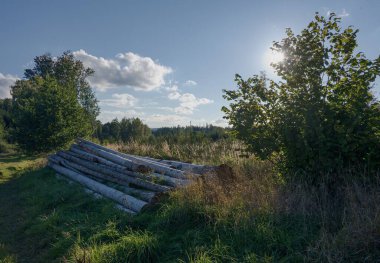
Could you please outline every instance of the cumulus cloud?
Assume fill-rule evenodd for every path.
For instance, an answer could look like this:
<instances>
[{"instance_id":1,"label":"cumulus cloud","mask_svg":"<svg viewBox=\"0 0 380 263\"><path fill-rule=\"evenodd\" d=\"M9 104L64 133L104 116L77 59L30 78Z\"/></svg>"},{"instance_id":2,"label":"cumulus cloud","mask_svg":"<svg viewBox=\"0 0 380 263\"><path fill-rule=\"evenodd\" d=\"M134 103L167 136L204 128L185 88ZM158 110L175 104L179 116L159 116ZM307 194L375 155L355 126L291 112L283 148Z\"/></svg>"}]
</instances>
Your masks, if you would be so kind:
<instances>
[{"instance_id":1,"label":"cumulus cloud","mask_svg":"<svg viewBox=\"0 0 380 263\"><path fill-rule=\"evenodd\" d=\"M171 100L176 100L180 98L181 96L181 94L177 91L173 91L168 94L168 98Z\"/></svg>"},{"instance_id":2,"label":"cumulus cloud","mask_svg":"<svg viewBox=\"0 0 380 263\"><path fill-rule=\"evenodd\" d=\"M157 89L165 84L165 76L171 73L172 71L171 67L164 66L159 64L149 57L143 57L131 52L117 54L115 58L109 59L92 55L82 49L72 53L76 58L82 61L85 66L94 69L95 73L89 80L92 86L101 91L104 91L111 88L128 86L138 90L149 91Z\"/></svg>"},{"instance_id":3,"label":"cumulus cloud","mask_svg":"<svg viewBox=\"0 0 380 263\"><path fill-rule=\"evenodd\" d=\"M184 86L196 86L197 84L197 82L192 80L188 80L184 82Z\"/></svg>"},{"instance_id":4,"label":"cumulus cloud","mask_svg":"<svg viewBox=\"0 0 380 263\"><path fill-rule=\"evenodd\" d=\"M174 84L169 86L164 88L166 89L165 90L169 91L170 92L178 91L178 85Z\"/></svg>"},{"instance_id":5,"label":"cumulus cloud","mask_svg":"<svg viewBox=\"0 0 380 263\"><path fill-rule=\"evenodd\" d=\"M198 106L213 103L213 101L209 99L205 98L197 98L194 94L188 93L181 94L180 90L179 90L177 85L172 85L168 87L165 89L169 92L167 96L170 100L178 100L180 103L180 105L172 110L178 114L191 115L194 111Z\"/></svg>"},{"instance_id":6,"label":"cumulus cloud","mask_svg":"<svg viewBox=\"0 0 380 263\"><path fill-rule=\"evenodd\" d=\"M112 94L112 99L104 99L100 100L100 105L105 105L113 107L123 108L127 107L131 107L135 106L138 100L132 95L125 93L121 94L115 93L116 94Z\"/></svg>"},{"instance_id":7,"label":"cumulus cloud","mask_svg":"<svg viewBox=\"0 0 380 263\"><path fill-rule=\"evenodd\" d=\"M216 126L225 127L229 126L229 124L227 120L225 119L218 119L213 121L212 120L212 124Z\"/></svg>"},{"instance_id":8,"label":"cumulus cloud","mask_svg":"<svg viewBox=\"0 0 380 263\"><path fill-rule=\"evenodd\" d=\"M9 98L11 97L10 92L10 86L12 86L19 78L16 76L15 76L8 74L4 74L0 73L0 98Z\"/></svg>"},{"instance_id":9,"label":"cumulus cloud","mask_svg":"<svg viewBox=\"0 0 380 263\"><path fill-rule=\"evenodd\" d=\"M181 114L189 115L193 113L195 109L196 108L201 105L205 105L208 104L213 103L213 101L209 99L205 98L198 98L194 95L190 93L185 93L181 95L179 93L178 99L180 103L180 106L174 109L176 113Z\"/></svg>"}]
</instances>

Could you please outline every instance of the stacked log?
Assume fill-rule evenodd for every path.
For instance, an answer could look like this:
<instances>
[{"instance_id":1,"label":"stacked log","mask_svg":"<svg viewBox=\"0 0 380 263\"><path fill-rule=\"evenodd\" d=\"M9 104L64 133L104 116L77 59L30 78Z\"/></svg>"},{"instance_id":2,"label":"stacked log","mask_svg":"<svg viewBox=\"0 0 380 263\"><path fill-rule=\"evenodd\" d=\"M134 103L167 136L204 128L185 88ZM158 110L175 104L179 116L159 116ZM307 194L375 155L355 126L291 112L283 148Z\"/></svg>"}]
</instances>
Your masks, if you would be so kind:
<instances>
[{"instance_id":1,"label":"stacked log","mask_svg":"<svg viewBox=\"0 0 380 263\"><path fill-rule=\"evenodd\" d=\"M65 151L60 151L48 158L50 167L60 174L67 177L72 180L77 182L90 190L114 201L126 209L123 210L133 214L138 213L145 207L158 201L161 196L175 188L184 186L188 184L195 178L208 171L210 167L175 161L163 160L123 153L113 150L92 142L82 139L78 139L77 144L73 144L69 150Z\"/></svg>"}]
</instances>

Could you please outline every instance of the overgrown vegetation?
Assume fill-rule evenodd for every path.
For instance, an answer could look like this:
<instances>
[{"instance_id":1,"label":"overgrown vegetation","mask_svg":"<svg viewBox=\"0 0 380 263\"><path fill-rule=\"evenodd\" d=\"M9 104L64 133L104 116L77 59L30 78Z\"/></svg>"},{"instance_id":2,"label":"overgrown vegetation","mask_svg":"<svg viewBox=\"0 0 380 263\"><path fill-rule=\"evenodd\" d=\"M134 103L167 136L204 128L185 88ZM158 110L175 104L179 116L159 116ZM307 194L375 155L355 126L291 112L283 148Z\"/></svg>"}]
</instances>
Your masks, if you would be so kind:
<instances>
[{"instance_id":1,"label":"overgrown vegetation","mask_svg":"<svg viewBox=\"0 0 380 263\"><path fill-rule=\"evenodd\" d=\"M329 183L339 185L343 178L339 178L340 170L357 166L365 167L375 172L380 166L380 107L371 91L374 81L380 74L380 57L374 60L367 59L363 53L355 51L357 47L357 31L350 27L343 30L340 26L340 19L333 12L328 19L318 15L299 35L295 35L291 29L286 30L287 37L273 45L273 50L284 55L284 61L272 65L281 81L270 80L264 75L256 75L246 80L236 74L237 90L225 91L224 97L231 102L229 108L223 107L226 117L232 126L234 134L240 139L246 142L250 150L263 159L272 158L277 160L282 173L290 176L302 173L306 174L312 184L329 179ZM328 179L322 175L329 175Z\"/></svg>"},{"instance_id":2,"label":"overgrown vegetation","mask_svg":"<svg viewBox=\"0 0 380 263\"><path fill-rule=\"evenodd\" d=\"M0 224L5 227L0 228L0 259L8 258L11 262L201 262L373 262L380 257L379 242L380 210L378 206L380 199L379 182L370 184L364 180L354 182L346 181L333 196L326 190L327 185L315 187L298 182L288 185L273 171L271 163L257 160L252 156L239 158L240 152L235 150L243 145L236 142L232 145L222 142L209 144L189 145L160 144L156 145L143 144L138 147L136 143L127 144L120 148L138 154L177 159L187 156L188 160L213 164L226 163L233 167L233 176L218 176L199 181L187 188L173 192L159 204L136 216L132 217L114 208L110 201L96 198L85 193L80 186L61 179L57 179L53 171L46 168L39 168L44 164L27 157L4 156L1 161L2 182L0 186ZM351 171L357 174L365 175L363 171ZM29 163L32 167L25 170Z\"/></svg>"}]
</instances>

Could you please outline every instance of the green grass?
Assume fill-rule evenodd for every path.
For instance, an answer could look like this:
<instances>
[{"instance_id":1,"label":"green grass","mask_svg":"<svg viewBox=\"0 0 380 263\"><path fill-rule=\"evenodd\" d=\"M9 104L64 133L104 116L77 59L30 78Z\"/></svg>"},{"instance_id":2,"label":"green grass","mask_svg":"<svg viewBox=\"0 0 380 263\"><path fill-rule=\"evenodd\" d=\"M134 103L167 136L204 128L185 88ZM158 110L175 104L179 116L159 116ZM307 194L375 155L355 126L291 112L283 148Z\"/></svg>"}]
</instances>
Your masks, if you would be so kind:
<instances>
[{"instance_id":1,"label":"green grass","mask_svg":"<svg viewBox=\"0 0 380 263\"><path fill-rule=\"evenodd\" d=\"M361 262L373 262L379 254L378 245L378 221L380 213L376 209L379 195L367 188L365 193L373 193L372 203L368 201L366 209L361 212L369 222L358 219L349 219L356 213L350 213L349 207L343 208L347 216L339 227L331 231L325 228L327 221L318 215L329 210L315 208L303 192L292 191L291 195L281 190L282 181L269 172L270 166L250 158L236 160L235 178L212 178L206 181L201 181L188 188L174 192L159 204L144 211L136 216L131 216L115 208L111 201L104 199L97 199L85 192L82 187L56 176L52 170L44 167L44 158L35 158L19 155L2 155L0 159L0 262L306 262L342 262L346 261ZM226 151L226 157L220 158L230 163L234 161L233 151ZM362 228L357 231L350 232L354 224L360 224ZM213 146L216 151L220 151L220 146ZM359 231L365 229L365 235ZM352 210L359 209L352 206Z\"/></svg>"}]
</instances>

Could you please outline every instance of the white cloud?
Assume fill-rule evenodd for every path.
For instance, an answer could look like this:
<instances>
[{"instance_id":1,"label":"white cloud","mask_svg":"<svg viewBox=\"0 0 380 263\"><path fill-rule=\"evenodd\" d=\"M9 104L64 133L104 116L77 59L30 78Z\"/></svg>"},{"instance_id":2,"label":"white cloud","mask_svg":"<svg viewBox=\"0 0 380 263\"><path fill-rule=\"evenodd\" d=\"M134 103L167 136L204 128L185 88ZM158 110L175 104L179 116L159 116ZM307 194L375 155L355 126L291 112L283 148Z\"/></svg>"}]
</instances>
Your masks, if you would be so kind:
<instances>
[{"instance_id":1,"label":"white cloud","mask_svg":"<svg viewBox=\"0 0 380 263\"><path fill-rule=\"evenodd\" d=\"M168 98L171 100L176 100L180 98L181 96L181 94L177 91L173 91L172 93L171 91L168 95Z\"/></svg>"},{"instance_id":2,"label":"white cloud","mask_svg":"<svg viewBox=\"0 0 380 263\"><path fill-rule=\"evenodd\" d=\"M200 105L204 105L208 104L213 103L213 101L209 99L205 98L198 98L194 95L190 93L186 93L179 96L178 99L180 102L180 106L175 108L175 112L179 114L183 114L188 115L192 114L196 107Z\"/></svg>"},{"instance_id":3,"label":"white cloud","mask_svg":"<svg viewBox=\"0 0 380 263\"><path fill-rule=\"evenodd\" d=\"M341 18L350 16L350 13L347 12L345 8L344 7L340 13L336 13L337 17L341 17ZM332 13L334 12L330 10L327 11L327 16L328 16Z\"/></svg>"},{"instance_id":4,"label":"white cloud","mask_svg":"<svg viewBox=\"0 0 380 263\"><path fill-rule=\"evenodd\" d=\"M189 122L188 118L174 114L155 114L149 115L143 112L139 112L134 110L122 111L109 111L105 110L100 112L99 120L103 123L109 122L116 118L120 120L125 117L128 118L134 118L138 117L139 118L150 127L168 127L180 125L185 125Z\"/></svg>"},{"instance_id":5,"label":"white cloud","mask_svg":"<svg viewBox=\"0 0 380 263\"><path fill-rule=\"evenodd\" d=\"M172 85L171 85L167 87L165 87L165 91L166 90L171 92L179 90L178 89L178 85L174 84Z\"/></svg>"},{"instance_id":6,"label":"white cloud","mask_svg":"<svg viewBox=\"0 0 380 263\"><path fill-rule=\"evenodd\" d=\"M116 111L102 110L100 114L98 119L102 122L104 123L109 122L116 118L120 120L125 117L128 118L133 118L137 117L141 118L146 115L145 114L144 112L136 112L138 111L131 109L133 110L122 111L118 110Z\"/></svg>"},{"instance_id":7,"label":"white cloud","mask_svg":"<svg viewBox=\"0 0 380 263\"><path fill-rule=\"evenodd\" d=\"M205 98L197 98L194 94L188 93L181 94L179 90L177 85L171 85L171 86L164 88L169 92L167 97L171 100L177 100L181 103L178 107L174 108L174 111L178 114L191 115L198 106L213 103L213 101L209 99Z\"/></svg>"},{"instance_id":8,"label":"white cloud","mask_svg":"<svg viewBox=\"0 0 380 263\"><path fill-rule=\"evenodd\" d=\"M192 80L187 80L186 82L185 80L184 86L196 86L197 84L197 82Z\"/></svg>"},{"instance_id":9,"label":"white cloud","mask_svg":"<svg viewBox=\"0 0 380 263\"><path fill-rule=\"evenodd\" d=\"M229 125L227 120L225 119L218 119L213 121L210 123L216 126L224 127L228 127Z\"/></svg>"},{"instance_id":10,"label":"white cloud","mask_svg":"<svg viewBox=\"0 0 380 263\"><path fill-rule=\"evenodd\" d=\"M143 119L145 120L149 123L157 123L166 125L171 126L177 125L178 123L182 122L187 119L185 117L173 114L167 114L169 115L161 114L154 114Z\"/></svg>"},{"instance_id":11,"label":"white cloud","mask_svg":"<svg viewBox=\"0 0 380 263\"><path fill-rule=\"evenodd\" d=\"M343 9L341 13L337 14L337 16L342 17L348 17L350 14L345 10L347 9Z\"/></svg>"},{"instance_id":12,"label":"white cloud","mask_svg":"<svg viewBox=\"0 0 380 263\"><path fill-rule=\"evenodd\" d=\"M100 105L104 105L121 108L130 107L131 107L135 106L138 99L131 95L126 93L122 94L114 93L116 94L112 94L112 99L104 99L100 100Z\"/></svg>"},{"instance_id":13,"label":"white cloud","mask_svg":"<svg viewBox=\"0 0 380 263\"><path fill-rule=\"evenodd\" d=\"M15 76L8 74L3 75L5 74L0 73L0 98L9 98L11 97L10 92L10 86L12 86L19 78L16 76Z\"/></svg>"},{"instance_id":14,"label":"white cloud","mask_svg":"<svg viewBox=\"0 0 380 263\"><path fill-rule=\"evenodd\" d=\"M82 61L85 66L94 69L95 73L89 80L92 86L101 91L104 91L111 88L129 86L127 87L132 87L136 90L150 91L158 88L165 84L165 76L173 71L171 68L159 64L149 57L142 57L131 52L117 54L114 59L108 59L101 57L97 57L87 53L84 49L73 52L73 53L76 58Z\"/></svg>"},{"instance_id":15,"label":"white cloud","mask_svg":"<svg viewBox=\"0 0 380 263\"><path fill-rule=\"evenodd\" d=\"M174 112L174 109L170 107L163 106L161 107L156 107L156 109L167 111L172 112Z\"/></svg>"}]
</instances>

